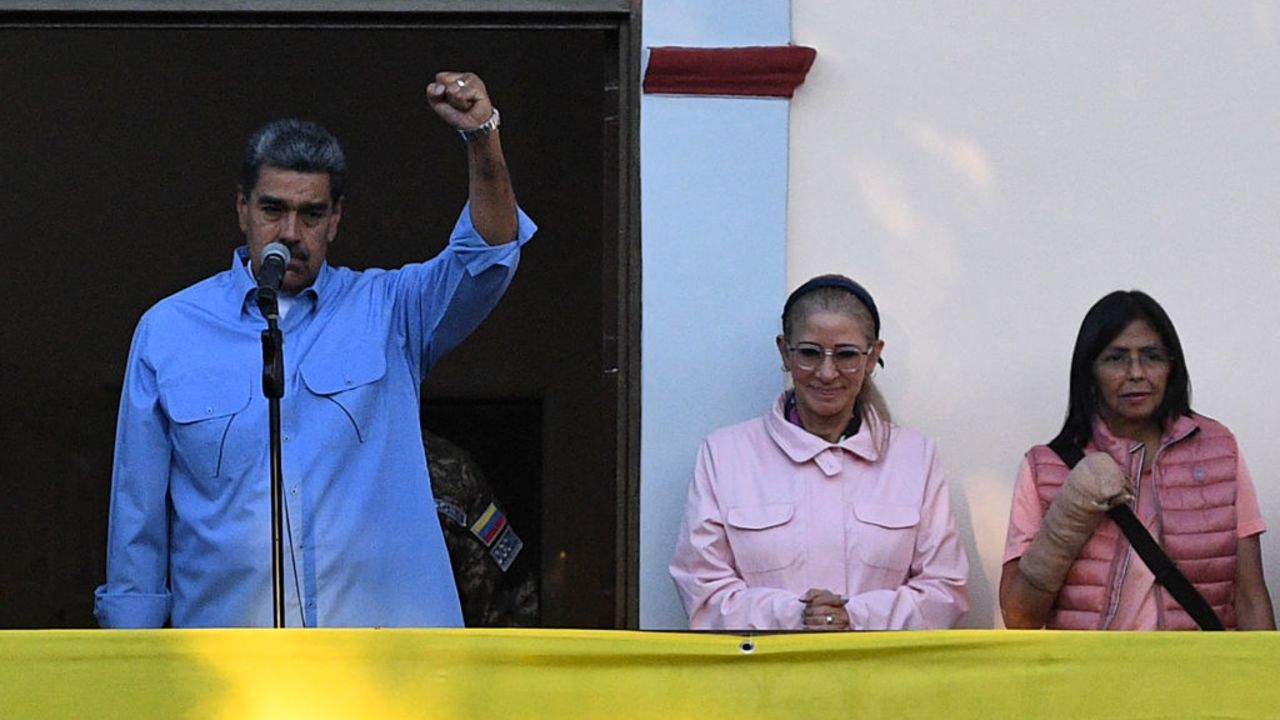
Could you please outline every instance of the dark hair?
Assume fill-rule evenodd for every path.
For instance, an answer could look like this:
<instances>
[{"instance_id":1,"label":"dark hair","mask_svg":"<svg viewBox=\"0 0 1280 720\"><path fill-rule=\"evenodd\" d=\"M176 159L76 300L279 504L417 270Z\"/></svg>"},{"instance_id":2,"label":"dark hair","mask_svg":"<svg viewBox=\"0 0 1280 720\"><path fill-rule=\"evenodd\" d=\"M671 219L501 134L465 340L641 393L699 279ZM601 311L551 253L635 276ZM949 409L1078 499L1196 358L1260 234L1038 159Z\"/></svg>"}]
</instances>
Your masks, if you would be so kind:
<instances>
[{"instance_id":1,"label":"dark hair","mask_svg":"<svg viewBox=\"0 0 1280 720\"><path fill-rule=\"evenodd\" d=\"M255 132L247 143L240 171L239 188L247 198L255 187L263 166L306 173L325 173L329 174L331 200L336 203L343 197L346 169L344 154L336 137L324 128L312 122L289 118L272 121Z\"/></svg>"},{"instance_id":2,"label":"dark hair","mask_svg":"<svg viewBox=\"0 0 1280 720\"><path fill-rule=\"evenodd\" d=\"M1084 317L1076 341L1071 362L1068 409L1063 428L1050 443L1051 447L1062 450L1072 446L1083 449L1092 438L1094 417L1098 410L1098 396L1094 362L1105 348L1135 320L1144 320L1160 336L1170 359L1170 371L1164 396L1153 418L1162 428L1169 419L1191 414L1191 393L1189 376L1178 335L1172 322L1164 310L1152 297L1138 290L1111 292L1093 305Z\"/></svg>"}]
</instances>

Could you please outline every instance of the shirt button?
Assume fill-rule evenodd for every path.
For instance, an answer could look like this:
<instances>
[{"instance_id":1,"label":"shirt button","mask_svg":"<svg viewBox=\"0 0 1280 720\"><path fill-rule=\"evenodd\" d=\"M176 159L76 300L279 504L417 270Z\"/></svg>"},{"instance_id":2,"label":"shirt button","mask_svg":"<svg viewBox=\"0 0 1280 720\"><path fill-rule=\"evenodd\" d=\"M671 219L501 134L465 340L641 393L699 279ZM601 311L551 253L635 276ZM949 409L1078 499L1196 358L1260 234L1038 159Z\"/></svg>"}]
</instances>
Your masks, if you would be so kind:
<instances>
[{"instance_id":1,"label":"shirt button","mask_svg":"<svg viewBox=\"0 0 1280 720\"><path fill-rule=\"evenodd\" d=\"M825 451L815 459L822 472L829 477L836 475L839 471L841 466L839 460L832 456L831 452Z\"/></svg>"},{"instance_id":2,"label":"shirt button","mask_svg":"<svg viewBox=\"0 0 1280 720\"><path fill-rule=\"evenodd\" d=\"M212 407L206 407L205 413L210 415L214 412Z\"/></svg>"},{"instance_id":3,"label":"shirt button","mask_svg":"<svg viewBox=\"0 0 1280 720\"><path fill-rule=\"evenodd\" d=\"M348 378L344 380L345 384L345 385L349 386L352 385L352 380Z\"/></svg>"},{"instance_id":4,"label":"shirt button","mask_svg":"<svg viewBox=\"0 0 1280 720\"><path fill-rule=\"evenodd\" d=\"M290 490L291 494L296 496L299 492L299 487L297 486L293 486Z\"/></svg>"}]
</instances>

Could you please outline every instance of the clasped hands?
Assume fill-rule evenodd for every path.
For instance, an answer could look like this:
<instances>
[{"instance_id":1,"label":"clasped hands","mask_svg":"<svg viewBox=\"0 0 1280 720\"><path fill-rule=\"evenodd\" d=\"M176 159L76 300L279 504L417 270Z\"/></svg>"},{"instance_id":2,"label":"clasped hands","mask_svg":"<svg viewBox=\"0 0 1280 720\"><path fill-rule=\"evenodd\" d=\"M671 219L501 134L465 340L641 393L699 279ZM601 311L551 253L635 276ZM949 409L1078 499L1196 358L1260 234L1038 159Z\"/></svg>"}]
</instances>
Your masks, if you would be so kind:
<instances>
[{"instance_id":1,"label":"clasped hands","mask_svg":"<svg viewBox=\"0 0 1280 720\"><path fill-rule=\"evenodd\" d=\"M845 605L849 599L825 589L811 588L798 599L806 605L803 611L803 622L805 629L827 631L850 629L850 619Z\"/></svg>"}]
</instances>

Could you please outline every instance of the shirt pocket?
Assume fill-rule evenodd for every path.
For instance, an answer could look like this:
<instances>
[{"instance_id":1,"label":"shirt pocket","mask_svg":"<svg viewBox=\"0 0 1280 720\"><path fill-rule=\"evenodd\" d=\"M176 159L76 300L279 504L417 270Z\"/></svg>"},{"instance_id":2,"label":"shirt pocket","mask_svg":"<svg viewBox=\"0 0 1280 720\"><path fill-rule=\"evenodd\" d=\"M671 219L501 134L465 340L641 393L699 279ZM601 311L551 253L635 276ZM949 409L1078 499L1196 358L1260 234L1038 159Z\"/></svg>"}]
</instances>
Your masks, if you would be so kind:
<instances>
[{"instance_id":1,"label":"shirt pocket","mask_svg":"<svg viewBox=\"0 0 1280 720\"><path fill-rule=\"evenodd\" d=\"M258 444L266 445L267 437L252 438L236 424L250 404L252 388L248 377L210 371L192 371L161 382L159 389L170 423L170 433L173 443L175 462L185 467L192 476L203 479L235 475L251 465L257 457Z\"/></svg>"},{"instance_id":2,"label":"shirt pocket","mask_svg":"<svg viewBox=\"0 0 1280 720\"><path fill-rule=\"evenodd\" d=\"M349 344L312 353L301 365L301 375L306 388L314 395L333 408L352 431L356 440L362 443L368 439L370 430L381 413L383 400L379 381L386 375L387 365L383 345L378 340L363 338Z\"/></svg>"},{"instance_id":3,"label":"shirt pocket","mask_svg":"<svg viewBox=\"0 0 1280 720\"><path fill-rule=\"evenodd\" d=\"M766 505L744 506L729 508L726 517L727 532L737 568L744 573L759 573L777 570L790 566L796 561L798 546L794 519L795 508L793 503L776 503Z\"/></svg>"},{"instance_id":4,"label":"shirt pocket","mask_svg":"<svg viewBox=\"0 0 1280 720\"><path fill-rule=\"evenodd\" d=\"M878 568L907 572L913 555L917 528L920 520L920 510L914 506L871 503L856 503L852 508L856 533L858 557L866 564Z\"/></svg>"}]
</instances>

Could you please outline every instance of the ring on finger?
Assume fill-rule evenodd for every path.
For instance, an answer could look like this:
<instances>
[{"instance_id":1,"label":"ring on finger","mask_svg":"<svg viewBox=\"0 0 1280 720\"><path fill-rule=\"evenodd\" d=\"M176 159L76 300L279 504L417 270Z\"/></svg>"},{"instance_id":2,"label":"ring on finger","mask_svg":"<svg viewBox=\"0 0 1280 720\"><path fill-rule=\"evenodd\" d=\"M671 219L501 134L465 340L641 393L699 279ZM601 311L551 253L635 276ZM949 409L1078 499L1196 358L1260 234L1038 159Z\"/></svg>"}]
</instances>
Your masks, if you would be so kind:
<instances>
[{"instance_id":1,"label":"ring on finger","mask_svg":"<svg viewBox=\"0 0 1280 720\"><path fill-rule=\"evenodd\" d=\"M834 618L835 617L831 614L827 614L825 617L825 622L828 626L829 625L833 624Z\"/></svg>"},{"instance_id":2,"label":"ring on finger","mask_svg":"<svg viewBox=\"0 0 1280 720\"><path fill-rule=\"evenodd\" d=\"M455 81L459 88L465 87L467 85L467 81L464 79L460 78L455 80Z\"/></svg>"}]
</instances>

